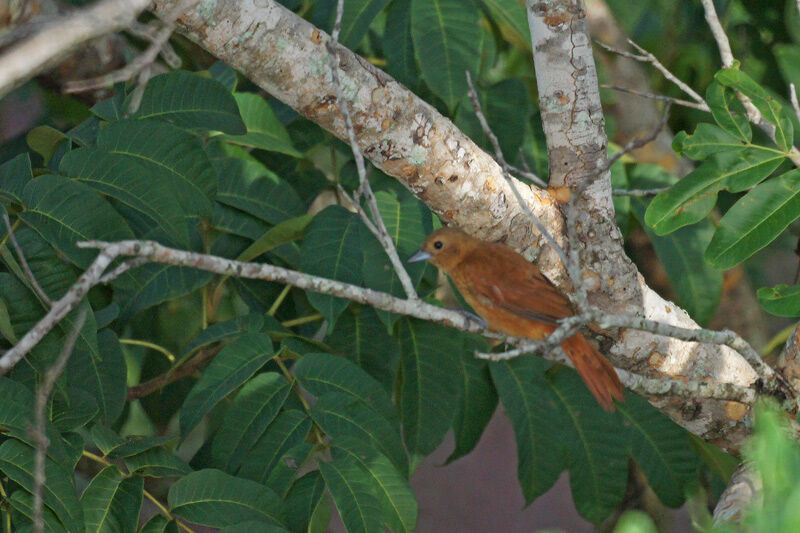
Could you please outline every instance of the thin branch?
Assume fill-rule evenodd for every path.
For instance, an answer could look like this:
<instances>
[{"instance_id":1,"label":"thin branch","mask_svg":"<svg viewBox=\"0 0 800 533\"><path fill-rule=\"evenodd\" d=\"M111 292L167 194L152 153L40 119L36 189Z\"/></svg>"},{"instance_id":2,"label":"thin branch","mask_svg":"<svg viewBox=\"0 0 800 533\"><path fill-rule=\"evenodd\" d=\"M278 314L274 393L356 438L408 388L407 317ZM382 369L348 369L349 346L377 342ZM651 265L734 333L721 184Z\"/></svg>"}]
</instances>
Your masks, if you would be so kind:
<instances>
[{"instance_id":1,"label":"thin branch","mask_svg":"<svg viewBox=\"0 0 800 533\"><path fill-rule=\"evenodd\" d=\"M744 387L731 383L719 383L699 381L683 381L661 377L657 378L650 378L621 369L615 368L620 380L626 388L643 395L650 397L657 396L682 398L688 400L711 399L733 401L752 406L758 396L753 388Z\"/></svg>"},{"instance_id":2,"label":"thin branch","mask_svg":"<svg viewBox=\"0 0 800 533\"><path fill-rule=\"evenodd\" d=\"M168 15L162 18L163 27L150 38L151 43L146 50L121 69L90 79L67 82L64 86L64 92L69 93L85 92L111 86L116 83L128 81L142 72L154 62L165 46L175 29L175 22L180 14L195 4L200 0L185 0L177 5ZM143 86L141 78L138 85Z\"/></svg>"},{"instance_id":3,"label":"thin branch","mask_svg":"<svg viewBox=\"0 0 800 533\"><path fill-rule=\"evenodd\" d=\"M63 17L58 17L42 27L36 34L19 42L0 56L0 99L32 77L46 70L82 43L126 27L150 4L150 0L103 0Z\"/></svg>"},{"instance_id":4,"label":"thin branch","mask_svg":"<svg viewBox=\"0 0 800 533\"><path fill-rule=\"evenodd\" d=\"M65 339L61 350L55 362L46 372L37 393L35 402L35 424L32 432L35 443L35 450L33 474L34 487L33 492L32 514L34 529L37 533L44 531L44 522L42 514L43 499L42 495L46 479L45 463L47 450L50 444L49 440L46 435L47 405L55 383L62 373L74 348L75 343L86 320L87 311L85 307L79 314L71 330Z\"/></svg>"},{"instance_id":5,"label":"thin branch","mask_svg":"<svg viewBox=\"0 0 800 533\"><path fill-rule=\"evenodd\" d=\"M669 189L671 187L659 187L661 188L643 189L612 189L612 196L647 197L651 197L655 196L664 191Z\"/></svg>"},{"instance_id":6,"label":"thin branch","mask_svg":"<svg viewBox=\"0 0 800 533\"><path fill-rule=\"evenodd\" d=\"M710 108L704 103L700 104L693 102L653 93L649 93L625 87L615 85L601 84L600 87L603 88L631 94L645 98L653 99L672 103L672 104L699 110L701 111L710 112Z\"/></svg>"},{"instance_id":7,"label":"thin branch","mask_svg":"<svg viewBox=\"0 0 800 533\"><path fill-rule=\"evenodd\" d=\"M701 0L704 9L705 17L713 36L717 43L721 58L723 67L729 68L733 65L734 59L728 38L722 26L718 17L712 0Z\"/></svg>"},{"instance_id":8,"label":"thin branch","mask_svg":"<svg viewBox=\"0 0 800 533\"><path fill-rule=\"evenodd\" d=\"M172 369L147 381L131 387L128 389L127 398L129 402L149 395L184 377L191 375L196 370L204 364L212 359L222 350L222 346L218 346L210 349L203 350L185 364L180 366L176 369Z\"/></svg>"},{"instance_id":9,"label":"thin branch","mask_svg":"<svg viewBox=\"0 0 800 533\"><path fill-rule=\"evenodd\" d=\"M549 231L531 210L517 189L515 181L509 173L510 168L503 155L497 138L492 131L484 114L476 91L472 82L470 74L467 70L466 75L469 88L468 93L475 113L485 134L490 140L495 150L495 157L502 170L504 178L511 188L518 203L525 213L557 254L570 275L573 285L579 285L580 272L570 267L570 263L564 250L557 242Z\"/></svg>"},{"instance_id":10,"label":"thin branch","mask_svg":"<svg viewBox=\"0 0 800 533\"><path fill-rule=\"evenodd\" d=\"M798 103L798 98L795 85L794 83L790 83L790 101L796 117L799 122L800 120L800 103ZM800 2L800 0L797 1Z\"/></svg>"},{"instance_id":11,"label":"thin branch","mask_svg":"<svg viewBox=\"0 0 800 533\"><path fill-rule=\"evenodd\" d=\"M369 229L376 237L383 247L408 298L414 300L418 299L414 284L397 252L396 248L383 220L368 178L363 157L354 130L348 102L342 90L338 70L338 57L336 53L336 48L341 27L344 0L338 0L337 5L336 17L331 38L325 45L328 53L332 79L341 113L343 117L347 136L355 161L360 183L354 202L356 208ZM359 201L363 195L373 220L371 224Z\"/></svg>"},{"instance_id":12,"label":"thin branch","mask_svg":"<svg viewBox=\"0 0 800 533\"><path fill-rule=\"evenodd\" d=\"M631 39L627 39L628 43L639 51L641 55L633 54L616 48L600 42L596 42L601 47L613 53L638 61L652 64L663 76L692 98L697 105L705 105L704 99L694 90L670 71L651 53L645 50Z\"/></svg>"},{"instance_id":13,"label":"thin branch","mask_svg":"<svg viewBox=\"0 0 800 533\"><path fill-rule=\"evenodd\" d=\"M52 307L52 302L45 292L39 284L28 264L24 254L14 234L10 220L7 214L3 212L3 220L10 240L15 250L21 265L32 287L40 298L48 307Z\"/></svg>"}]
</instances>

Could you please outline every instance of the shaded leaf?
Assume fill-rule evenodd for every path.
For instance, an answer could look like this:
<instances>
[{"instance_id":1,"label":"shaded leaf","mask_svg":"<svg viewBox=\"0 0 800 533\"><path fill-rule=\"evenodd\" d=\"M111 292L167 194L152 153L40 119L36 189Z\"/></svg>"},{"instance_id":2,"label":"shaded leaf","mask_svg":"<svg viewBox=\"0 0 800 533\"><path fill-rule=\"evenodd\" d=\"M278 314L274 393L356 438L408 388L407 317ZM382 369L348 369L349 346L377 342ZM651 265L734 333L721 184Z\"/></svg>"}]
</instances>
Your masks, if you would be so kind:
<instances>
[{"instance_id":1,"label":"shaded leaf","mask_svg":"<svg viewBox=\"0 0 800 533\"><path fill-rule=\"evenodd\" d=\"M239 475L265 484L281 457L294 447L305 441L311 427L311 421L304 412L294 409L290 409L282 412L268 427L250 451L242 464Z\"/></svg>"},{"instance_id":2,"label":"shaded leaf","mask_svg":"<svg viewBox=\"0 0 800 533\"><path fill-rule=\"evenodd\" d=\"M116 466L108 466L95 476L83 492L81 499L87 532L105 532L134 531L138 525L140 509L142 504L143 490L143 479L135 477L125 477Z\"/></svg>"},{"instance_id":3,"label":"shaded leaf","mask_svg":"<svg viewBox=\"0 0 800 533\"><path fill-rule=\"evenodd\" d=\"M238 107L247 129L247 133L243 135L224 135L220 138L234 144L265 150L279 152L295 157L303 155L295 149L289 136L285 129L266 100L256 94L239 92L234 94Z\"/></svg>"},{"instance_id":4,"label":"shaded leaf","mask_svg":"<svg viewBox=\"0 0 800 533\"><path fill-rule=\"evenodd\" d=\"M381 530L381 505L368 480L368 475L360 466L350 459L336 459L330 462L323 462L318 466L348 532L353 533L369 533Z\"/></svg>"},{"instance_id":5,"label":"shaded leaf","mask_svg":"<svg viewBox=\"0 0 800 533\"><path fill-rule=\"evenodd\" d=\"M759 288L757 293L759 301L764 309L773 315L789 317L800 316L800 285L789 286L784 284L780 284L773 287L763 287Z\"/></svg>"}]
</instances>

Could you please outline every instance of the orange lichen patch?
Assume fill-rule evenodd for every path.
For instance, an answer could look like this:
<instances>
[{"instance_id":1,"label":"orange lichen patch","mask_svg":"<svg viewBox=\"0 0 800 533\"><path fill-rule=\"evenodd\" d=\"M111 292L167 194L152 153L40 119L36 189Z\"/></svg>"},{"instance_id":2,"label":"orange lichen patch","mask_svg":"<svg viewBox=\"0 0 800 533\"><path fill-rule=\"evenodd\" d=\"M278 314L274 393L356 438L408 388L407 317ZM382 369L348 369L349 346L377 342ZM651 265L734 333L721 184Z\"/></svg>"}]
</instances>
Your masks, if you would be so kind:
<instances>
[{"instance_id":1,"label":"orange lichen patch","mask_svg":"<svg viewBox=\"0 0 800 533\"><path fill-rule=\"evenodd\" d=\"M408 184L413 184L419 180L419 175L416 168L413 164L409 163L407 159L404 158L400 159L387 159L382 164L382 170L389 175L394 176Z\"/></svg>"},{"instance_id":2,"label":"orange lichen patch","mask_svg":"<svg viewBox=\"0 0 800 533\"><path fill-rule=\"evenodd\" d=\"M665 359L665 356L659 352L655 351L649 355L648 359L648 363L652 369L653 368L658 369L663 363Z\"/></svg>"},{"instance_id":3,"label":"orange lichen patch","mask_svg":"<svg viewBox=\"0 0 800 533\"><path fill-rule=\"evenodd\" d=\"M336 95L327 95L321 99L321 100L305 106L300 109L300 113L307 118L314 120L320 120L320 118L331 114L338 111L337 100Z\"/></svg>"},{"instance_id":4,"label":"orange lichen patch","mask_svg":"<svg viewBox=\"0 0 800 533\"><path fill-rule=\"evenodd\" d=\"M563 204L568 202L570 198L570 188L563 186L556 186L552 187L548 187L547 190L548 194L559 203Z\"/></svg>"},{"instance_id":5,"label":"orange lichen patch","mask_svg":"<svg viewBox=\"0 0 800 533\"><path fill-rule=\"evenodd\" d=\"M567 105L569 102L569 98L566 94L561 91L558 91L553 95L557 98L561 105Z\"/></svg>"},{"instance_id":6,"label":"orange lichen patch","mask_svg":"<svg viewBox=\"0 0 800 533\"><path fill-rule=\"evenodd\" d=\"M556 11L556 12L548 14L543 19L546 24L551 27L558 26L564 24L568 22L570 16L568 12L564 11Z\"/></svg>"},{"instance_id":7,"label":"orange lichen patch","mask_svg":"<svg viewBox=\"0 0 800 533\"><path fill-rule=\"evenodd\" d=\"M725 405L725 413L728 418L732 421L738 422L743 419L746 415L748 411L748 406L744 404L737 402L732 401L728 401Z\"/></svg>"},{"instance_id":8,"label":"orange lichen patch","mask_svg":"<svg viewBox=\"0 0 800 533\"><path fill-rule=\"evenodd\" d=\"M318 29L314 29L310 37L310 40L316 44L320 44L322 41L321 37L321 33Z\"/></svg>"},{"instance_id":9,"label":"orange lichen patch","mask_svg":"<svg viewBox=\"0 0 800 533\"><path fill-rule=\"evenodd\" d=\"M381 125L381 131L385 131L389 130L392 124L392 120L387 117L382 120Z\"/></svg>"}]
</instances>

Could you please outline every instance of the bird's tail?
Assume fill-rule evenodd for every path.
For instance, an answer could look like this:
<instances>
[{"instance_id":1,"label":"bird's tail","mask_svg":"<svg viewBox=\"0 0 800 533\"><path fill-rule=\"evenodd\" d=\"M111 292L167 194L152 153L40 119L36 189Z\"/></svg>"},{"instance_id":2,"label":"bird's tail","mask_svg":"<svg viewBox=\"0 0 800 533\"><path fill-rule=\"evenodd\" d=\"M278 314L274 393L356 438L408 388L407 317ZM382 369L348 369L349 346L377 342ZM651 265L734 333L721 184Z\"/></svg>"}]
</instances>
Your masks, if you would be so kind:
<instances>
[{"instance_id":1,"label":"bird's tail","mask_svg":"<svg viewBox=\"0 0 800 533\"><path fill-rule=\"evenodd\" d=\"M624 398L623 388L616 372L610 362L604 357L580 334L576 334L561 344L563 348L590 391L604 410L611 412L615 410L613 399L622 402Z\"/></svg>"}]
</instances>

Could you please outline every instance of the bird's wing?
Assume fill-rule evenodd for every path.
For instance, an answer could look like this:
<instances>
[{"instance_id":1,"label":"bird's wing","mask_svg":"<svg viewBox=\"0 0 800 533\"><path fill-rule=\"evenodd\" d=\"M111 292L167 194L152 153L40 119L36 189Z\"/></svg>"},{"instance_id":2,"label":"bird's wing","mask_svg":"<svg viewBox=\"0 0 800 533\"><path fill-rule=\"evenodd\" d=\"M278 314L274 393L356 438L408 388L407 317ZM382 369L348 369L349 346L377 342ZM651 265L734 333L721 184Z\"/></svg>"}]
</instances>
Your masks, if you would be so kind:
<instances>
[{"instance_id":1,"label":"bird's wing","mask_svg":"<svg viewBox=\"0 0 800 533\"><path fill-rule=\"evenodd\" d=\"M559 320L574 314L567 299L536 267L514 252L509 251L514 256L507 254L499 255L474 252L459 265L468 281L470 292L485 305L501 308L525 318L542 323L557 324Z\"/></svg>"}]
</instances>

